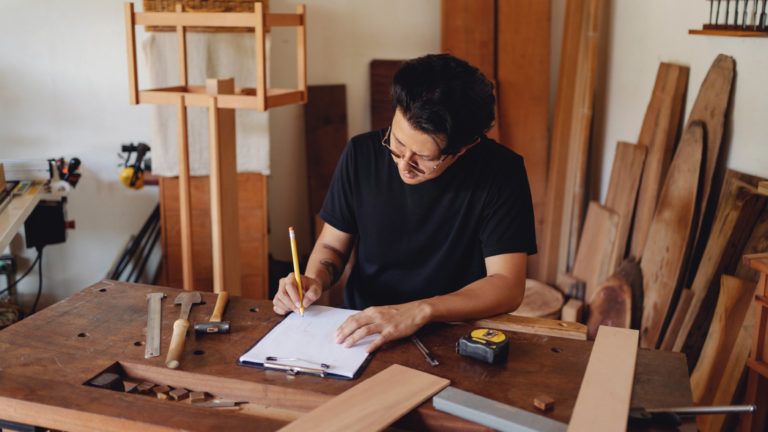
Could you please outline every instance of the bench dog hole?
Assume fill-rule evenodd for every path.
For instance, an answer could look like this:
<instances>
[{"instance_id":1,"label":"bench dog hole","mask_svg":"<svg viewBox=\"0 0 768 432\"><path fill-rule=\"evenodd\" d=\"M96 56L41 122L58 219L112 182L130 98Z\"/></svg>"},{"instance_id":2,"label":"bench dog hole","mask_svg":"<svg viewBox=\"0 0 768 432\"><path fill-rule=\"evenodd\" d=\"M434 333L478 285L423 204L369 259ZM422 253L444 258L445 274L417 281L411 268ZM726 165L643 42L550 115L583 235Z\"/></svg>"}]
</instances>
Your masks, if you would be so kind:
<instances>
[{"instance_id":1,"label":"bench dog hole","mask_svg":"<svg viewBox=\"0 0 768 432\"><path fill-rule=\"evenodd\" d=\"M144 342L142 341L136 341L135 343L134 341L134 346L143 346L144 344Z\"/></svg>"},{"instance_id":2,"label":"bench dog hole","mask_svg":"<svg viewBox=\"0 0 768 432\"><path fill-rule=\"evenodd\" d=\"M555 353L561 353L562 351L562 349L555 347L554 347L550 349L552 350L551 351Z\"/></svg>"},{"instance_id":3,"label":"bench dog hole","mask_svg":"<svg viewBox=\"0 0 768 432\"><path fill-rule=\"evenodd\" d=\"M195 355L201 355L205 354L205 351L203 350L196 350L192 353Z\"/></svg>"},{"instance_id":4,"label":"bench dog hole","mask_svg":"<svg viewBox=\"0 0 768 432\"><path fill-rule=\"evenodd\" d=\"M86 333L79 333L77 336L82 338L90 336Z\"/></svg>"}]
</instances>

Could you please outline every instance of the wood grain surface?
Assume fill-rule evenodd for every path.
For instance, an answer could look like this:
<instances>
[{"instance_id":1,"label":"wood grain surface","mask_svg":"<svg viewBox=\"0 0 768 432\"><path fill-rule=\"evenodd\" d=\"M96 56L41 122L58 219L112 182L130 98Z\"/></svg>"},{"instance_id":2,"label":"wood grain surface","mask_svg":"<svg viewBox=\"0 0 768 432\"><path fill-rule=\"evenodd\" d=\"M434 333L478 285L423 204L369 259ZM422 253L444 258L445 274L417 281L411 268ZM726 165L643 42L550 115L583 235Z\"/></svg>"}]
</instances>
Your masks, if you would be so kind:
<instances>
[{"instance_id":1,"label":"wood grain surface","mask_svg":"<svg viewBox=\"0 0 768 432\"><path fill-rule=\"evenodd\" d=\"M669 324L659 349L666 350L672 350L677 336L679 333L689 309L693 298L693 292L687 288L683 288L680 293Z\"/></svg>"},{"instance_id":2,"label":"wood grain surface","mask_svg":"<svg viewBox=\"0 0 768 432\"><path fill-rule=\"evenodd\" d=\"M564 297L562 293L555 288L541 282L531 279L526 279L525 292L523 300L519 307L510 314L527 317L542 318L559 319L560 311L564 302Z\"/></svg>"},{"instance_id":3,"label":"wood grain surface","mask_svg":"<svg viewBox=\"0 0 768 432\"><path fill-rule=\"evenodd\" d=\"M0 332L0 418L61 430L83 430L98 425L101 431L187 430L194 431L225 430L274 430L396 363L450 380L455 387L510 405L533 410L532 400L540 394L558 394L555 407L543 415L562 422L568 422L592 346L590 342L548 336L505 331L510 340L510 354L506 364L490 365L457 355L454 343L474 327L469 325L431 325L420 330L419 337L441 364L432 368L410 340L394 341L376 352L359 380L324 379L305 375L289 376L281 372L238 366L234 361L280 321L268 301L232 296L223 318L231 322L231 333L216 335L190 335L183 350L180 370L168 370L163 363L172 324L178 316L178 307L171 304L179 289L108 281L100 282ZM632 404L640 406L686 406L692 403L684 355L679 353L639 351ZM187 390L203 391L228 400L248 401L247 408L232 410L207 408L84 386L85 382L118 363L128 375L175 387L186 386ZM434 410L427 401L394 424L394 428L409 430L485 430L472 423ZM146 294L159 291L168 295L162 304L161 356L145 360L143 343L147 309ZM205 304L191 308L190 322L208 321L217 297L212 293L201 293Z\"/></svg>"},{"instance_id":4,"label":"wood grain surface","mask_svg":"<svg viewBox=\"0 0 768 432\"><path fill-rule=\"evenodd\" d=\"M660 194L657 209L650 227L647 240L640 264L643 276L643 286L644 298L641 328L641 347L655 349L662 336L662 329L672 300L675 295L680 280L685 258L689 252L692 228L698 203L697 198L702 163L704 131L702 123L693 123L686 130L670 166L669 173Z\"/></svg>"},{"instance_id":5,"label":"wood grain surface","mask_svg":"<svg viewBox=\"0 0 768 432\"><path fill-rule=\"evenodd\" d=\"M626 254L632 220L635 210L640 182L648 149L645 145L622 142L618 142L608 186L605 202L605 206L619 214L619 219L616 240L616 245L608 271L609 275L619 266Z\"/></svg>"},{"instance_id":6,"label":"wood grain surface","mask_svg":"<svg viewBox=\"0 0 768 432\"><path fill-rule=\"evenodd\" d=\"M391 89L394 75L403 63L403 60L372 60L370 64L371 106L371 130L374 130L388 127L391 123L394 113L391 95Z\"/></svg>"},{"instance_id":7,"label":"wood grain surface","mask_svg":"<svg viewBox=\"0 0 768 432\"><path fill-rule=\"evenodd\" d=\"M658 70L652 94L647 108L638 139L638 144L649 148L639 189L633 225L629 256L639 260L642 254L656 207L660 191L668 170L677 141L678 132L682 117L682 111L690 68L668 63L661 63Z\"/></svg>"},{"instance_id":8,"label":"wood grain surface","mask_svg":"<svg viewBox=\"0 0 768 432\"><path fill-rule=\"evenodd\" d=\"M614 271L615 265L613 261L616 253L618 228L620 223L620 215L613 210L601 205L595 201L591 201L588 207L584 225L572 271L572 275L578 279L585 281L586 285L585 299L588 305L592 299L598 286Z\"/></svg>"},{"instance_id":9,"label":"wood grain surface","mask_svg":"<svg viewBox=\"0 0 768 432\"><path fill-rule=\"evenodd\" d=\"M399 365L391 365L385 370L358 384L279 430L286 432L323 431L331 432L340 431L363 431L382 430L436 393L449 385L450 380Z\"/></svg>"},{"instance_id":10,"label":"wood grain surface","mask_svg":"<svg viewBox=\"0 0 768 432\"><path fill-rule=\"evenodd\" d=\"M639 335L637 330L600 326L596 338L568 427L569 432L611 432L613 431L626 430L635 373Z\"/></svg>"}]
</instances>

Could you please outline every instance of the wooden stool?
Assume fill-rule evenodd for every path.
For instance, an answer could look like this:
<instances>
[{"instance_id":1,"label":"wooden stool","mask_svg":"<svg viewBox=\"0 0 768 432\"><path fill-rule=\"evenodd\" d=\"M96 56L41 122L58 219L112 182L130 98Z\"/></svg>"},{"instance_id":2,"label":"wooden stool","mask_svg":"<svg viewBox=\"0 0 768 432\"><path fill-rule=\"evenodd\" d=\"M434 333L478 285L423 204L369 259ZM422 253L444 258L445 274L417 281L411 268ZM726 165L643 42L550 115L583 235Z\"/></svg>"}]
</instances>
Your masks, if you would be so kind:
<instances>
[{"instance_id":1,"label":"wooden stool","mask_svg":"<svg viewBox=\"0 0 768 432\"><path fill-rule=\"evenodd\" d=\"M764 393L759 401L757 397L760 378L768 379L768 252L764 253L745 255L744 259L750 267L760 272L757 293L755 300L758 304L758 311L753 344L750 357L747 361L748 371L748 379L744 403L753 404L760 402L764 403L768 401ZM765 413L766 407L757 407L756 414L744 415L743 431L765 431Z\"/></svg>"}]
</instances>

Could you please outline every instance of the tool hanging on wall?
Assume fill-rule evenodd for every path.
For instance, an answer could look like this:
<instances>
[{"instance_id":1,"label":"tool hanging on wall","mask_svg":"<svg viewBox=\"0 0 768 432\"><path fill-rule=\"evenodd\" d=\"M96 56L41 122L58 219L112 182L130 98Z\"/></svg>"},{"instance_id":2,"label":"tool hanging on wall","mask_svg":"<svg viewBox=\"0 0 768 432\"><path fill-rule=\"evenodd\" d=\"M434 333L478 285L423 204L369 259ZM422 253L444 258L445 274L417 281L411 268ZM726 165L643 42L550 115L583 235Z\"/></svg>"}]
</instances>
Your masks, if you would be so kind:
<instances>
[{"instance_id":1,"label":"tool hanging on wall","mask_svg":"<svg viewBox=\"0 0 768 432\"><path fill-rule=\"evenodd\" d=\"M765 33L768 19L768 15L766 15L766 7L768 4L768 0L762 0L762 5L759 0L754 0L750 6L750 0L725 0L725 7L724 16L721 17L720 11L723 0L717 0L715 6L715 0L709 0L709 21L703 25L701 30L690 30L689 34L702 34L736 36L754 36L753 32ZM748 23L748 18L750 14L750 8L751 6L751 23ZM740 12L740 1L743 9ZM733 15L731 19L731 8L733 11ZM731 2L735 3L732 9Z\"/></svg>"},{"instance_id":2,"label":"tool hanging on wall","mask_svg":"<svg viewBox=\"0 0 768 432\"><path fill-rule=\"evenodd\" d=\"M139 190L144 187L144 170L151 171L151 160L145 156L151 150L147 144L143 143L135 144L131 143L122 145L119 157L124 160L124 167L120 173L120 181L128 188ZM131 163L131 156L135 152L135 160Z\"/></svg>"}]
</instances>

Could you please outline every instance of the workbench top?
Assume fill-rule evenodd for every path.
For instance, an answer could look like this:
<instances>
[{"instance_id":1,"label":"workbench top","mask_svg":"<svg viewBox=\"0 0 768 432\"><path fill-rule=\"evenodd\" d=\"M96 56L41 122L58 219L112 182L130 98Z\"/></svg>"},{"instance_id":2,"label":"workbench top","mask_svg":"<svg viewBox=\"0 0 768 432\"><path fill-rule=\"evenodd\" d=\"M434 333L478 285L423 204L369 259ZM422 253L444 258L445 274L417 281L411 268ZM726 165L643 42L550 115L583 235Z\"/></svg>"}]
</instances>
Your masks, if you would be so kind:
<instances>
[{"instance_id":1,"label":"workbench top","mask_svg":"<svg viewBox=\"0 0 768 432\"><path fill-rule=\"evenodd\" d=\"M171 370L164 365L172 330L180 308L173 303L177 289L104 280L0 332L0 419L64 430L274 430L395 363L449 379L455 387L536 413L532 400L543 393L555 399L555 408L544 415L565 423L569 420L591 350L591 342L511 332L509 361L501 365L487 365L455 354L455 342L472 328L467 325L431 325L418 335L441 364L431 368L414 344L407 340L393 342L378 350L358 380L329 379L237 366L236 359L283 318L273 313L270 301L231 297L223 319L231 322L231 334L211 335L188 334L179 369ZM685 358L681 353L639 350L632 397L632 406L656 407L692 405L692 400ZM220 398L250 402L237 408L208 408L86 386L86 382L109 368L120 371L128 378L207 392ZM486 430L485 427L436 411L429 400L395 424L397 428L421 430ZM162 292L168 296L162 302L161 356L144 359L144 330L147 320L147 293ZM205 304L191 307L190 323L208 321L217 296L212 293L202 293Z\"/></svg>"}]
</instances>

